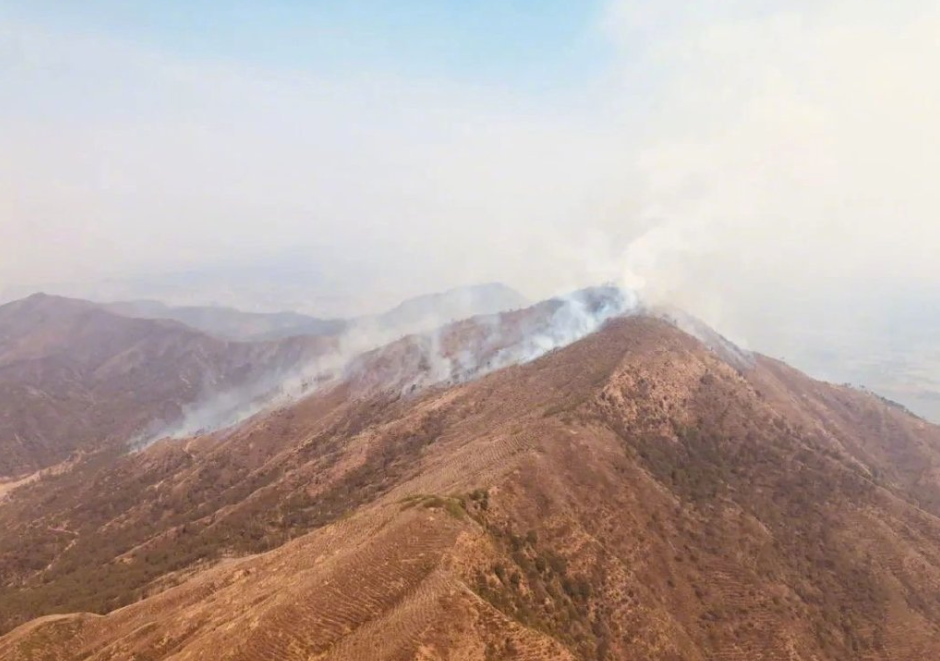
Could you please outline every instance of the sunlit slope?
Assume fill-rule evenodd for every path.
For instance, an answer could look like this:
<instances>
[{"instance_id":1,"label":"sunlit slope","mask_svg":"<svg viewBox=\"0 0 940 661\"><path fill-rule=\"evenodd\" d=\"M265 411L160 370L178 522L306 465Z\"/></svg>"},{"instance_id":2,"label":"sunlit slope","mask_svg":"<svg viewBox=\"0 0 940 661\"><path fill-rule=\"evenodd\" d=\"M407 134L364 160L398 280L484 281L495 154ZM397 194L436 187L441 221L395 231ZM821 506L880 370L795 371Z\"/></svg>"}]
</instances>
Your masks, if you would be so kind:
<instances>
[{"instance_id":1,"label":"sunlit slope","mask_svg":"<svg viewBox=\"0 0 940 661\"><path fill-rule=\"evenodd\" d=\"M940 523L929 501L912 493L908 473L888 469L893 459L877 452L877 444L916 448L917 461L929 462L940 444L939 431L865 395L811 382L783 366L758 358L752 368L740 372L690 336L659 320L636 317L610 323L596 334L524 366L505 368L479 380L410 397L379 392L353 398L351 389L313 398L229 439L206 439L189 445L191 469L168 471L167 482L147 491L148 503L169 503L172 494L278 472L267 486L205 515L199 529L218 531L220 547L244 551L233 530L278 548L151 585L154 595L104 616L74 615L29 623L0 638L0 655L18 660L40 650L45 658L261 659L561 658L736 659L920 659L940 654ZM142 565L150 561L146 545L113 562ZM149 463L185 450L169 446L144 452ZM177 527L157 538L191 534ZM178 544L160 547L171 557Z\"/></svg>"}]
</instances>

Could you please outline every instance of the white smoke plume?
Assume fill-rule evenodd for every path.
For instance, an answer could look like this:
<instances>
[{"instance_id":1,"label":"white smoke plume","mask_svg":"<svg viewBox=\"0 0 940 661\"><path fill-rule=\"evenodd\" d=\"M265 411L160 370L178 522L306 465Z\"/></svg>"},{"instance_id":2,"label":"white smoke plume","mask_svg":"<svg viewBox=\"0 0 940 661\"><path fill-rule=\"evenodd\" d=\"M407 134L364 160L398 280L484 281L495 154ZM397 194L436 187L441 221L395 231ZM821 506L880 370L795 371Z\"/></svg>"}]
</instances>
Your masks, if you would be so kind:
<instances>
[{"instance_id":1,"label":"white smoke plume","mask_svg":"<svg viewBox=\"0 0 940 661\"><path fill-rule=\"evenodd\" d=\"M532 361L552 351L573 343L594 332L610 319L639 312L642 308L639 298L631 291L610 285L581 290L563 295L518 312L478 317L442 327L431 333L407 338L401 342L360 357L347 369L345 377L366 381L366 387L392 389L407 393L433 385L461 383L503 368Z\"/></svg>"},{"instance_id":2,"label":"white smoke plume","mask_svg":"<svg viewBox=\"0 0 940 661\"><path fill-rule=\"evenodd\" d=\"M508 366L526 363L593 333L611 318L634 313L642 309L638 296L632 291L610 285L576 291L519 311L480 316L442 326L433 331L401 337L398 330L364 325L354 326L340 338L334 350L289 370L278 370L237 389L213 392L185 409L181 418L168 424L158 423L131 443L132 448L141 449L162 438L181 438L231 427L261 412L288 404L312 393L345 381L351 381L364 393L380 390L406 395L434 385L460 383Z\"/></svg>"}]
</instances>

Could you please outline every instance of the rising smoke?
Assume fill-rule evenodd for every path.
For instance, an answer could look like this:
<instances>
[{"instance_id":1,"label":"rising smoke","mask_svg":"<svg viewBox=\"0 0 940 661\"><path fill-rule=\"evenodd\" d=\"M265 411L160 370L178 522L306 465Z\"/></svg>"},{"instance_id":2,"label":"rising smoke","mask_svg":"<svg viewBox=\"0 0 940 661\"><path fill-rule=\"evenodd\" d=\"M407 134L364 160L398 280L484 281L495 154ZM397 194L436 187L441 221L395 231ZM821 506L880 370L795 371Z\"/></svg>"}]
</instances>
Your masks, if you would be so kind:
<instances>
[{"instance_id":1,"label":"rising smoke","mask_svg":"<svg viewBox=\"0 0 940 661\"><path fill-rule=\"evenodd\" d=\"M526 363L593 333L612 318L636 313L644 309L634 291L610 285L576 291L518 311L479 316L445 325L430 331L401 337L399 329L365 325L354 326L340 338L334 350L287 370L278 369L236 389L208 393L192 405L185 407L180 418L170 423L158 423L132 442L132 447L142 449L162 438L182 438L218 430L236 425L261 412L290 404L300 398L349 381L360 394L386 391L401 395L409 395L435 385L461 383L509 366Z\"/></svg>"}]
</instances>

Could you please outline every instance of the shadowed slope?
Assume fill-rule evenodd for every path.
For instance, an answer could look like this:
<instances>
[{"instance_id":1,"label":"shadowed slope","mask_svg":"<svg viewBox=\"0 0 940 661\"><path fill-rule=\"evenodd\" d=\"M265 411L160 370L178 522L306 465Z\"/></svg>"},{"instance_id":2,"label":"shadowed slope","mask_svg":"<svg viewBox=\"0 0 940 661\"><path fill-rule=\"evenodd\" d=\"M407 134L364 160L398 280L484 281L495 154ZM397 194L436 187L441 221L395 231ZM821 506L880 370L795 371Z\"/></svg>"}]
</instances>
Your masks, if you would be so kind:
<instances>
[{"instance_id":1,"label":"shadowed slope","mask_svg":"<svg viewBox=\"0 0 940 661\"><path fill-rule=\"evenodd\" d=\"M213 392L223 392L257 382L263 375L298 364L329 349L329 340L309 338L272 343L249 344L222 341L197 332L174 322L126 318L107 312L88 302L43 295L37 295L0 307L0 476L21 474L44 468L65 460L76 451L87 453L106 448L123 450L128 441L157 424L168 424L182 417L186 406Z\"/></svg>"}]
</instances>

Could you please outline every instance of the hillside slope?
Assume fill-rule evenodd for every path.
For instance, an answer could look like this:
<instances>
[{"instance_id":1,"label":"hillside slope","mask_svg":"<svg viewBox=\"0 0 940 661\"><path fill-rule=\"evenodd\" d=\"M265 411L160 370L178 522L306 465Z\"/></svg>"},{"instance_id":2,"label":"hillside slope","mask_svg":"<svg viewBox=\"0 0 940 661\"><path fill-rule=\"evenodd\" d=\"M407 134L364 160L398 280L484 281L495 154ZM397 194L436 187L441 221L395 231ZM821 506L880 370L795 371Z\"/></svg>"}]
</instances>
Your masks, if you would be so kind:
<instances>
[{"instance_id":1,"label":"hillside slope","mask_svg":"<svg viewBox=\"0 0 940 661\"><path fill-rule=\"evenodd\" d=\"M170 424L182 417L186 406L212 393L224 392L257 382L263 375L290 367L330 349L330 339L306 338L273 343L241 343L218 340L171 321L132 319L112 314L89 302L40 294L0 307L0 477L28 473L62 462L74 453L126 446L127 442L157 424Z\"/></svg>"},{"instance_id":2,"label":"hillside slope","mask_svg":"<svg viewBox=\"0 0 940 661\"><path fill-rule=\"evenodd\" d=\"M30 529L47 528L51 545L87 549L4 577L7 627L26 615L76 610L76 595L112 590L93 613L45 616L0 636L0 657L14 659L644 659L748 661L755 659L925 659L940 656L940 514L935 501L940 430L866 394L813 382L783 365L757 356L748 368L730 365L698 341L661 320L638 316L610 322L601 332L525 365L505 368L475 381L402 396L399 371L391 391L373 382L350 381L232 431L181 443L161 443L98 475L95 487L67 475L16 490L0 508L3 525L18 525L36 503L47 503ZM109 509L117 488L130 491L131 475L140 484L137 517ZM94 555L87 537L106 529L113 559ZM51 484L66 502L86 502L84 514L50 505ZM126 533L149 520L152 534L143 545ZM10 567L13 549L6 545L1 566Z\"/></svg>"}]
</instances>

